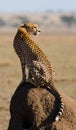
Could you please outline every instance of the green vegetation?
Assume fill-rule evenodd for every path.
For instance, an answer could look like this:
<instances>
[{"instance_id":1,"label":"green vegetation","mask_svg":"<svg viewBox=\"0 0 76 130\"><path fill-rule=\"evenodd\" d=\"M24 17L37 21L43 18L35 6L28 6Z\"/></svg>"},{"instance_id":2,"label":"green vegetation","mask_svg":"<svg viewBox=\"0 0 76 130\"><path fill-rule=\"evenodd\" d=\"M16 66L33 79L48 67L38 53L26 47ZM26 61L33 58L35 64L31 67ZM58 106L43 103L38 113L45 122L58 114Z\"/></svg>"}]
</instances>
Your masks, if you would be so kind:
<instances>
[{"instance_id":1,"label":"green vegetation","mask_svg":"<svg viewBox=\"0 0 76 130\"><path fill-rule=\"evenodd\" d=\"M16 20L13 24L12 22L12 27L17 27L21 24L25 23L26 22L30 22L30 18L29 18L26 16L16 16L15 18Z\"/></svg>"},{"instance_id":2,"label":"green vegetation","mask_svg":"<svg viewBox=\"0 0 76 130\"><path fill-rule=\"evenodd\" d=\"M75 17L72 15L68 16L65 15L61 16L62 23L63 22L65 23L69 26L73 26L71 25L76 24L76 17Z\"/></svg>"},{"instance_id":3,"label":"green vegetation","mask_svg":"<svg viewBox=\"0 0 76 130\"><path fill-rule=\"evenodd\" d=\"M72 32L76 32L76 13L72 13L68 12L69 13L59 12L55 13L57 12L46 11L48 12L36 13L38 12L34 13L31 12L30 14L29 12L24 14L9 14L11 15L7 14L5 17L5 15L1 15L0 18L0 26L1 30L2 28L6 30L6 29L10 28L8 29L13 29L13 30L17 28L20 24L27 22L31 22L38 23L42 29L42 31L49 32L64 32L62 31L66 32L64 31L70 32L68 31Z\"/></svg>"},{"instance_id":4,"label":"green vegetation","mask_svg":"<svg viewBox=\"0 0 76 130\"><path fill-rule=\"evenodd\" d=\"M6 23L5 22L1 17L0 20L0 25L1 27L5 26Z\"/></svg>"}]
</instances>

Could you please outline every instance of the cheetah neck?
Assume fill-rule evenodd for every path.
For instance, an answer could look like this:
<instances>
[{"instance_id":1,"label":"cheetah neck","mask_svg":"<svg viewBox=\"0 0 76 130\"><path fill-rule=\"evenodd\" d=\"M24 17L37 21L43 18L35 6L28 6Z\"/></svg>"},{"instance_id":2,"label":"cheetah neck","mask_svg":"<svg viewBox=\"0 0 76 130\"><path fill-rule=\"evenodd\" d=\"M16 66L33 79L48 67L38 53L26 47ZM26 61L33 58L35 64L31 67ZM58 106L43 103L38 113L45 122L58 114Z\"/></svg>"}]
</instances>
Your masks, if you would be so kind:
<instances>
[{"instance_id":1,"label":"cheetah neck","mask_svg":"<svg viewBox=\"0 0 76 130\"><path fill-rule=\"evenodd\" d=\"M38 54L38 55L41 59L42 57L46 57L44 53L43 53L39 47L36 42L33 41L30 35L27 31L27 30L23 28L19 28L18 33L23 40L27 43L30 48L32 48L33 52L36 52L34 53Z\"/></svg>"},{"instance_id":2,"label":"cheetah neck","mask_svg":"<svg viewBox=\"0 0 76 130\"><path fill-rule=\"evenodd\" d=\"M22 28L20 28L19 27L18 32L20 35L20 37L24 39L25 41L26 39L26 43L27 41L29 45L31 42L35 42L33 41L32 40L29 33L28 33L26 29Z\"/></svg>"}]
</instances>

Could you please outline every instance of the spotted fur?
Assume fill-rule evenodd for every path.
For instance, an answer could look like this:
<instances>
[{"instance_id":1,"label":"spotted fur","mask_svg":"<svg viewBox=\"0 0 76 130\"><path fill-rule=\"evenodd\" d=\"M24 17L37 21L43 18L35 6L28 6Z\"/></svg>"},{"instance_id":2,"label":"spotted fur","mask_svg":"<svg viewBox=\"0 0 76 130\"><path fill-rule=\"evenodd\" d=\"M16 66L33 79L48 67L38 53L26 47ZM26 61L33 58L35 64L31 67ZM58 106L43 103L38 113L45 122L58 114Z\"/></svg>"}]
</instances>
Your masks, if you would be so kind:
<instances>
[{"instance_id":1,"label":"spotted fur","mask_svg":"<svg viewBox=\"0 0 76 130\"><path fill-rule=\"evenodd\" d=\"M14 39L14 48L16 52L20 59L22 70L22 77L23 75L22 81L28 81L32 83L36 86L38 86L43 87L47 89L54 94L54 96L58 99L59 103L59 109L57 114L55 118L55 122L56 120L57 122L62 114L63 110L63 105L62 98L59 93L56 89L54 84L54 80L52 64L51 64L46 56L35 42L31 39L30 34L32 34L36 35L40 33L40 31L37 24L28 23L24 23L26 24L21 25L18 29L17 33ZM26 73L26 68L28 71L27 75Z\"/></svg>"}]
</instances>

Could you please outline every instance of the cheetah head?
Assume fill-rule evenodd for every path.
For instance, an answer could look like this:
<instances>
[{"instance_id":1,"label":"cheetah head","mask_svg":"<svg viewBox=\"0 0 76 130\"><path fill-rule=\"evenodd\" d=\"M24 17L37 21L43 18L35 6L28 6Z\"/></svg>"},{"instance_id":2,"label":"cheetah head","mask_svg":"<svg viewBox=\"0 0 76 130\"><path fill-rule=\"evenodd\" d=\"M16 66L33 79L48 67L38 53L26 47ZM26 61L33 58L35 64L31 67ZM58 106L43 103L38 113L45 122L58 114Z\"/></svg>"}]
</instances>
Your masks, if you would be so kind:
<instances>
[{"instance_id":1,"label":"cheetah head","mask_svg":"<svg viewBox=\"0 0 76 130\"><path fill-rule=\"evenodd\" d=\"M25 24L21 26L26 29L29 34L32 34L36 36L40 34L40 29L39 29L37 24L27 23L23 23Z\"/></svg>"}]
</instances>

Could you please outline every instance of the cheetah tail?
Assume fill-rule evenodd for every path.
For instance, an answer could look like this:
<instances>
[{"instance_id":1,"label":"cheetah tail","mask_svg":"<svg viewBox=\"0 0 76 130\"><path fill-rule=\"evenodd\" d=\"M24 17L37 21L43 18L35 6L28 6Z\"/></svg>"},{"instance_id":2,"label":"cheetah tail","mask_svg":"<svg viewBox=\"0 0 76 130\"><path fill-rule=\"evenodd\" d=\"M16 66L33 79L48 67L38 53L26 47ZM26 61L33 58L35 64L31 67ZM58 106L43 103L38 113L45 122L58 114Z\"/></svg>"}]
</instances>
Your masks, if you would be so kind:
<instances>
[{"instance_id":1,"label":"cheetah tail","mask_svg":"<svg viewBox=\"0 0 76 130\"><path fill-rule=\"evenodd\" d=\"M58 109L57 116L56 114L55 121L59 121L60 117L62 116L64 107L64 102L63 104L62 98L57 90L53 87L47 86L47 90L53 94L53 96L54 94L56 98L57 96L59 106Z\"/></svg>"}]
</instances>

